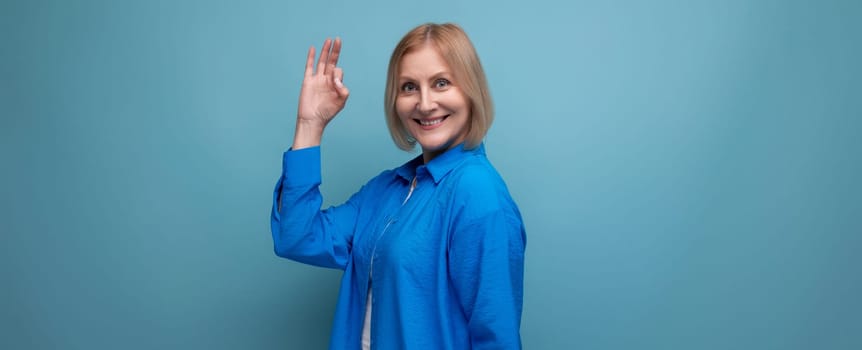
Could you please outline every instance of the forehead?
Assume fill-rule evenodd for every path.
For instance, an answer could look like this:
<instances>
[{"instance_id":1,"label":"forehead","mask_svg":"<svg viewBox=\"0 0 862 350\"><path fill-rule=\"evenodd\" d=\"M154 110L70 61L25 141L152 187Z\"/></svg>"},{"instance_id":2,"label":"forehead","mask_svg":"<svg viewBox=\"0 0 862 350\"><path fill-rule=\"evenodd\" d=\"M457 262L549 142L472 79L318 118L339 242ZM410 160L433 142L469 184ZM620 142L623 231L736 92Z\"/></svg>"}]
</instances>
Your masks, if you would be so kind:
<instances>
[{"instance_id":1,"label":"forehead","mask_svg":"<svg viewBox=\"0 0 862 350\"><path fill-rule=\"evenodd\" d=\"M442 72L449 72L450 68L447 62L436 48L432 45L427 44L419 47L404 54L399 65L399 70L401 75L414 76L420 76L433 75Z\"/></svg>"}]
</instances>

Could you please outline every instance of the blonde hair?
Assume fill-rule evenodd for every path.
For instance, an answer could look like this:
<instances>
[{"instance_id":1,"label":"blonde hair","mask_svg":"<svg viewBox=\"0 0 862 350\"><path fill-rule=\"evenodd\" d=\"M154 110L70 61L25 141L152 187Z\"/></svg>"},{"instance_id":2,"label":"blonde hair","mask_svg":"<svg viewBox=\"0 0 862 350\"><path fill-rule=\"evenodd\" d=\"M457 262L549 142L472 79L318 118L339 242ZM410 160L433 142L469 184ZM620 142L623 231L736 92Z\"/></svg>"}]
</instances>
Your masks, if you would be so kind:
<instances>
[{"instance_id":1,"label":"blonde hair","mask_svg":"<svg viewBox=\"0 0 862 350\"><path fill-rule=\"evenodd\" d=\"M405 54L426 44L432 45L443 58L451 69L455 83L470 103L469 131L465 139L465 149L475 148L481 143L492 123L494 115L493 105L485 74L474 47L462 28L454 23L437 24L433 23L425 23L408 32L395 47L389 62L385 92L384 105L387 124L394 142L402 150L409 151L415 148L416 140L410 135L397 114L395 105L399 90L398 79L401 61Z\"/></svg>"}]
</instances>

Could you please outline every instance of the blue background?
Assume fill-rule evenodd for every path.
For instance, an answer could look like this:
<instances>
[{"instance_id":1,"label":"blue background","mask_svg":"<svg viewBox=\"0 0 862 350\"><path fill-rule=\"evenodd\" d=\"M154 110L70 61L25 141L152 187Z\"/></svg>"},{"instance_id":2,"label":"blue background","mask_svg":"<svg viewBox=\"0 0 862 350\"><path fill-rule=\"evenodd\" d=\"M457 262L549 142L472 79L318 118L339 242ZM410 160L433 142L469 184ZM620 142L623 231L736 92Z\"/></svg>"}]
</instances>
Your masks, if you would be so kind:
<instances>
[{"instance_id":1,"label":"blue background","mask_svg":"<svg viewBox=\"0 0 862 350\"><path fill-rule=\"evenodd\" d=\"M0 2L0 157L0 231L0 349L190 348L225 349L318 349L326 347L341 272L307 266L274 257L269 228L270 194L280 170L281 153L290 145L306 49L338 34L345 40L342 61L351 96L346 108L328 128L323 144L324 192L328 204L339 204L372 176L412 158L392 145L381 113L387 57L403 33L425 21L457 21L468 31L483 59L499 113L486 142L488 152L521 207L528 233L522 337L526 349L862 349L862 204L862 140L862 1L566 1L473 2L335 1L7 1Z\"/></svg>"}]
</instances>

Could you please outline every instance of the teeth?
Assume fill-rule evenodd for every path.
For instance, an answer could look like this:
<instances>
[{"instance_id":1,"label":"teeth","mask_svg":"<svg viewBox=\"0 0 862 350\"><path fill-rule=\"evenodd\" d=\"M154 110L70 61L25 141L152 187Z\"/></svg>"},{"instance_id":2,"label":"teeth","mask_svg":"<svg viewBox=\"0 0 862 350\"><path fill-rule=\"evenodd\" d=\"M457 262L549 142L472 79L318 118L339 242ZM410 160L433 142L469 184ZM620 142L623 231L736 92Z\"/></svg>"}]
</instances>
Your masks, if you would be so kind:
<instances>
[{"instance_id":1,"label":"teeth","mask_svg":"<svg viewBox=\"0 0 862 350\"><path fill-rule=\"evenodd\" d=\"M438 124L443 121L444 118L437 118L439 119L427 120L419 120L420 124L424 126L430 126Z\"/></svg>"}]
</instances>

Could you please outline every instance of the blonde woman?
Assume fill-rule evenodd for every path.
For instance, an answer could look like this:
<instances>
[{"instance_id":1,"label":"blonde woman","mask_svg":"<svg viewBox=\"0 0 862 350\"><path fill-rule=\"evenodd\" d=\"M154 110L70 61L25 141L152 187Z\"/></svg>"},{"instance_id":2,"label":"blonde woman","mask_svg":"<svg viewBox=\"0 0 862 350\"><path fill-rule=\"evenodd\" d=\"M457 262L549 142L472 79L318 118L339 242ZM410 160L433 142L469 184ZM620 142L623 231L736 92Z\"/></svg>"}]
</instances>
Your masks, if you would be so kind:
<instances>
[{"instance_id":1,"label":"blonde woman","mask_svg":"<svg viewBox=\"0 0 862 350\"><path fill-rule=\"evenodd\" d=\"M320 140L326 126L343 108L350 94L337 63L342 44L339 38L325 41L314 70L315 47L309 49L301 92L293 146L283 154L283 172L276 185L271 222L276 255L309 264L344 270L330 343L330 349L519 349L521 344L519 333L523 294L523 262L526 239L522 218L501 177L488 161L482 141L493 120L493 107L484 72L473 45L459 25L429 23L414 28L399 41L390 59L384 100L386 121L396 146L408 151L419 145L423 154L394 169L383 171L342 204L321 210Z\"/></svg>"}]
</instances>

